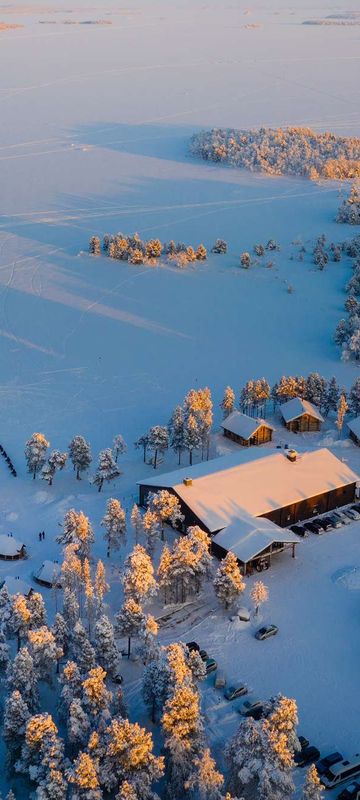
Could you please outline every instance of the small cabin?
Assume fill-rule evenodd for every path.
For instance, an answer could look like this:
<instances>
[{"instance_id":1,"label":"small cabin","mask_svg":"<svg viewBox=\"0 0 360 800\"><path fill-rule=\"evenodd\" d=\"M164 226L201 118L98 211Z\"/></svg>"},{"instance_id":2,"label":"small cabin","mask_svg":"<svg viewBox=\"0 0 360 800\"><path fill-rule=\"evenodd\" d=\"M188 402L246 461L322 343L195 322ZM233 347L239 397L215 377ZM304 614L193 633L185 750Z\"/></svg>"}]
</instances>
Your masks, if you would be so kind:
<instances>
[{"instance_id":1,"label":"small cabin","mask_svg":"<svg viewBox=\"0 0 360 800\"><path fill-rule=\"evenodd\" d=\"M38 571L34 576L35 580L41 585L50 588L54 586L60 586L60 576L61 570L60 565L56 562L48 560L45 560Z\"/></svg>"},{"instance_id":2,"label":"small cabin","mask_svg":"<svg viewBox=\"0 0 360 800\"><path fill-rule=\"evenodd\" d=\"M290 431L295 433L300 432L312 432L319 431L324 420L317 407L308 401L298 397L296 397L281 405L280 410L286 428Z\"/></svg>"},{"instance_id":3,"label":"small cabin","mask_svg":"<svg viewBox=\"0 0 360 800\"><path fill-rule=\"evenodd\" d=\"M26 554L25 545L17 540L11 535L6 535L2 534L0 537L0 559L5 560L16 560L24 558Z\"/></svg>"},{"instance_id":4,"label":"small cabin","mask_svg":"<svg viewBox=\"0 0 360 800\"><path fill-rule=\"evenodd\" d=\"M221 424L224 436L241 445L248 447L254 445L259 445L272 441L273 427L263 419L253 418L238 411L233 411Z\"/></svg>"},{"instance_id":5,"label":"small cabin","mask_svg":"<svg viewBox=\"0 0 360 800\"><path fill-rule=\"evenodd\" d=\"M356 445L360 446L360 416L356 418L355 418L347 423L347 424L349 431L349 437L353 440Z\"/></svg>"}]
</instances>

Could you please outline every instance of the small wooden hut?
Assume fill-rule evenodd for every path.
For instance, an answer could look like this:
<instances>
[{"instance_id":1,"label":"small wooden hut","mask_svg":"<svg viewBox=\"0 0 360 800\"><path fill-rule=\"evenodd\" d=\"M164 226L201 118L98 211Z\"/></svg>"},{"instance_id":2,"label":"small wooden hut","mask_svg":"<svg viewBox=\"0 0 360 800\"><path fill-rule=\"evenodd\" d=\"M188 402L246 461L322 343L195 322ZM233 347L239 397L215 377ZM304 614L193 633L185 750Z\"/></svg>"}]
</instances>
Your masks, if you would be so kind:
<instances>
[{"instance_id":1,"label":"small wooden hut","mask_svg":"<svg viewBox=\"0 0 360 800\"><path fill-rule=\"evenodd\" d=\"M356 445L360 446L360 415L347 423L350 438L354 441Z\"/></svg>"},{"instance_id":2,"label":"small wooden hut","mask_svg":"<svg viewBox=\"0 0 360 800\"><path fill-rule=\"evenodd\" d=\"M280 411L284 421L285 427L292 432L312 432L319 431L324 420L316 406L304 399L296 397L281 405Z\"/></svg>"},{"instance_id":3,"label":"small wooden hut","mask_svg":"<svg viewBox=\"0 0 360 800\"><path fill-rule=\"evenodd\" d=\"M246 447L263 444L272 441L273 427L263 419L253 418L238 411L233 411L227 418L222 421L221 425L224 436L241 445Z\"/></svg>"}]
</instances>

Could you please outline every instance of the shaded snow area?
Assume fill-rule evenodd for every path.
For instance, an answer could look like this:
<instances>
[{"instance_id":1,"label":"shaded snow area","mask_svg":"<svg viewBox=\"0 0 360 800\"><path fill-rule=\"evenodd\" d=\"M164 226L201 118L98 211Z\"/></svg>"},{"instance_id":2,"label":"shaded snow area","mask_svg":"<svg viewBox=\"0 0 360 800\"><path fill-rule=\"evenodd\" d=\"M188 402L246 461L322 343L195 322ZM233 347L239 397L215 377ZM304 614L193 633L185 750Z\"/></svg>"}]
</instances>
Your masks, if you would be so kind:
<instances>
[{"instance_id":1,"label":"shaded snow area","mask_svg":"<svg viewBox=\"0 0 360 800\"><path fill-rule=\"evenodd\" d=\"M0 133L0 440L18 473L15 479L0 455L0 539L8 556L18 542L26 547L27 559L0 561L0 576L11 592L32 587L43 594L51 623L58 596L34 581L42 565L61 561L61 549L55 540L66 511L72 507L88 515L96 533L92 556L106 562L111 617L122 603L121 568L135 541L130 530L126 547L108 558L100 524L108 497L118 497L128 512L137 497L136 482L155 473L131 444L153 424L166 424L174 407L191 387L210 386L214 402L216 431L220 426L220 402L226 384L238 392L247 380L264 375L272 384L283 374L306 374L314 370L348 388L359 374L355 363L342 363L332 338L337 321L344 315L345 285L351 274L351 261L346 258L319 271L312 262L313 240L325 233L329 245L355 235L350 226L335 224L334 217L348 187L330 182L318 185L298 178L270 178L191 159L187 149L191 134L204 128L302 125L343 135L359 135L359 40L356 27L303 25L307 18L326 19L334 9L328 0L317 0L316 6L273 0L248 6L216 0L138 0L133 8L120 8L116 0L103 0L100 8L89 10L88 0L49 0L44 9L16 1L1 8ZM280 634L265 642L254 640L255 623L233 623L220 608L209 582L201 596L180 607L164 608L160 597L148 607L160 623L160 643L194 639L214 657L230 681L244 680L261 699L280 692L297 699L301 731L325 754L339 748L348 756L359 749L360 571L360 521L339 530L299 541L296 559L284 552L263 577L271 595L257 622L276 623ZM70 466L55 476L53 487L25 473L24 444L34 431L42 431L53 447L65 451L73 435L80 434L90 441L94 458L121 432L128 444L128 453L118 459L123 475L99 494L86 475L78 482ZM228 241L228 252L182 270L173 265L137 266L86 253L90 236L121 231L208 247L218 238ZM224 744L239 725L238 701L226 702L210 675L201 688L207 736L222 769ZM290 435L277 415L267 420L276 428L273 442L303 450L327 447L360 475L360 450L345 437L340 442L332 417L321 434ZM125 698L132 718L152 729L141 696L142 663L122 660ZM240 268L240 254L272 238L281 246L247 270ZM215 432L210 457L238 453L239 447ZM56 714L56 693L41 688L44 709ZM176 455L167 454L160 468L165 473L177 468ZM249 592L256 578L250 576L241 605L250 607ZM1 775L0 790L5 795L10 786ZM105 20L113 24L80 24Z\"/></svg>"}]
</instances>

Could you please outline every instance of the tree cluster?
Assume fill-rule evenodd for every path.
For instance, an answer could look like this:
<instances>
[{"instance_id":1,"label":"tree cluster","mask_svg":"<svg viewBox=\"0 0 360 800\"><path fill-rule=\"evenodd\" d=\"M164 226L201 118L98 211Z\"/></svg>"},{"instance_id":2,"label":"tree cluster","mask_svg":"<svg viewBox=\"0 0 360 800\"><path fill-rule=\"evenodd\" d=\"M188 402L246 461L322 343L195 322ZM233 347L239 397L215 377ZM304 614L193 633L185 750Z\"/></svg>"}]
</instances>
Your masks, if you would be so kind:
<instances>
[{"instance_id":1,"label":"tree cluster","mask_svg":"<svg viewBox=\"0 0 360 800\"><path fill-rule=\"evenodd\" d=\"M336 221L340 223L345 223L353 225L360 225L360 196L359 187L357 184L353 184L348 197L342 202L337 214Z\"/></svg>"},{"instance_id":2,"label":"tree cluster","mask_svg":"<svg viewBox=\"0 0 360 800\"><path fill-rule=\"evenodd\" d=\"M162 257L166 257L169 262L173 262L180 267L186 266L189 262L205 261L207 257L207 251L202 243L195 248L180 242L176 243L172 240L167 243L163 243L159 239L141 240L138 234L129 235L121 233L111 235L107 234L103 237L102 250L110 258L131 263L135 265L140 265L144 264L153 265L159 262ZM94 255L101 255L101 242L99 236L91 236L89 244L89 252ZM218 239L211 252L224 253L227 249L226 243Z\"/></svg>"},{"instance_id":3,"label":"tree cluster","mask_svg":"<svg viewBox=\"0 0 360 800\"><path fill-rule=\"evenodd\" d=\"M359 300L360 296L360 237L358 236L348 242L343 243L343 249L347 256L353 259L353 274L346 286L347 296L345 304L345 309L347 312L347 317L340 320L336 328L334 337L335 343L342 348L342 359L345 361L353 360L358 361L360 358L360 304Z\"/></svg>"}]
</instances>

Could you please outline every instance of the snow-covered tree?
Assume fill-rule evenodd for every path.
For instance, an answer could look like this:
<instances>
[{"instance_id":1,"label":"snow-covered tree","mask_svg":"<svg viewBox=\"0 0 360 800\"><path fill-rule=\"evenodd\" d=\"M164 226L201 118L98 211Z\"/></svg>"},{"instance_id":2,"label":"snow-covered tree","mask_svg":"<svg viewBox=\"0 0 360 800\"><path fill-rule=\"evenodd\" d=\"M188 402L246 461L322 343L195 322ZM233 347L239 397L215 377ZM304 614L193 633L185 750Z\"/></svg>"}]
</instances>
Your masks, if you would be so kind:
<instances>
[{"instance_id":1,"label":"snow-covered tree","mask_svg":"<svg viewBox=\"0 0 360 800\"><path fill-rule=\"evenodd\" d=\"M293 763L291 754L279 737L275 735L265 719L257 722L248 717L241 723L237 732L226 747L225 752L230 768L230 787L242 796L263 798L261 800L289 800L293 796L294 788L292 781L292 771Z\"/></svg>"},{"instance_id":2,"label":"snow-covered tree","mask_svg":"<svg viewBox=\"0 0 360 800\"><path fill-rule=\"evenodd\" d=\"M33 658L35 668L39 677L44 680L50 680L51 674L54 666L62 654L62 650L57 647L55 638L51 630L45 626L42 627L29 631L28 636L30 646L31 654Z\"/></svg>"},{"instance_id":3,"label":"snow-covered tree","mask_svg":"<svg viewBox=\"0 0 360 800\"><path fill-rule=\"evenodd\" d=\"M201 244L197 247L196 252L196 260L201 261L205 261L207 257L207 251L203 244Z\"/></svg>"},{"instance_id":4,"label":"snow-covered tree","mask_svg":"<svg viewBox=\"0 0 360 800\"><path fill-rule=\"evenodd\" d=\"M103 794L100 788L96 764L89 754L85 752L80 752L77 757L71 769L68 773L68 778L72 787L71 796L72 800L102 800Z\"/></svg>"},{"instance_id":5,"label":"snow-covered tree","mask_svg":"<svg viewBox=\"0 0 360 800\"><path fill-rule=\"evenodd\" d=\"M345 199L339 209L336 220L337 222L350 224L353 225L360 225L360 194L359 187L354 183L351 188L349 196Z\"/></svg>"},{"instance_id":6,"label":"snow-covered tree","mask_svg":"<svg viewBox=\"0 0 360 800\"><path fill-rule=\"evenodd\" d=\"M145 664L149 663L157 658L159 646L158 647L157 638L159 627L155 619L152 615L148 614L144 618L139 634L142 644L140 650L144 663Z\"/></svg>"},{"instance_id":7,"label":"snow-covered tree","mask_svg":"<svg viewBox=\"0 0 360 800\"><path fill-rule=\"evenodd\" d=\"M36 474L41 470L45 463L47 451L49 447L49 443L42 433L33 433L32 437L26 442L25 449L25 457L27 464L28 471L32 474L34 479L36 478Z\"/></svg>"},{"instance_id":8,"label":"snow-covered tree","mask_svg":"<svg viewBox=\"0 0 360 800\"><path fill-rule=\"evenodd\" d=\"M302 796L303 800L323 800L324 792L315 764L312 764L307 771L305 783Z\"/></svg>"},{"instance_id":9,"label":"snow-covered tree","mask_svg":"<svg viewBox=\"0 0 360 800\"><path fill-rule=\"evenodd\" d=\"M107 502L106 512L101 522L101 526L105 528L104 538L107 543L107 555L110 556L111 550L117 550L126 543L126 514L119 500L110 498Z\"/></svg>"},{"instance_id":10,"label":"snow-covered tree","mask_svg":"<svg viewBox=\"0 0 360 800\"><path fill-rule=\"evenodd\" d=\"M152 560L153 559L156 545L156 542L160 539L159 518L157 514L149 508L148 508L142 518L142 526L143 530L146 540L146 551Z\"/></svg>"},{"instance_id":11,"label":"snow-covered tree","mask_svg":"<svg viewBox=\"0 0 360 800\"><path fill-rule=\"evenodd\" d=\"M133 597L129 597L123 604L123 605L115 617L115 631L117 636L122 637L126 637L128 640L128 648L127 657L130 658L131 650L131 640L140 633L141 630L144 623L144 614L140 605Z\"/></svg>"},{"instance_id":12,"label":"snow-covered tree","mask_svg":"<svg viewBox=\"0 0 360 800\"><path fill-rule=\"evenodd\" d=\"M118 651L115 642L115 637L114 628L111 622L107 616L103 615L96 622L94 634L95 634L95 640L96 652L99 664L111 675L115 673L121 656Z\"/></svg>"},{"instance_id":13,"label":"snow-covered tree","mask_svg":"<svg viewBox=\"0 0 360 800\"><path fill-rule=\"evenodd\" d=\"M199 449L202 443L202 439L201 432L196 416L191 412L186 415L184 422L184 448L188 451L189 455L189 464L192 465L193 461L193 451Z\"/></svg>"},{"instance_id":14,"label":"snow-covered tree","mask_svg":"<svg viewBox=\"0 0 360 800\"><path fill-rule=\"evenodd\" d=\"M194 589L198 594L201 589L204 578L209 578L211 570L212 557L210 553L211 545L211 540L209 535L198 526L192 526L187 529L187 536L186 538L190 548L195 557L194 568Z\"/></svg>"},{"instance_id":15,"label":"snow-covered tree","mask_svg":"<svg viewBox=\"0 0 360 800\"><path fill-rule=\"evenodd\" d=\"M90 721L88 716L82 705L80 698L74 698L71 702L69 707L67 721L67 733L69 742L72 746L79 747L83 746L87 741L90 728Z\"/></svg>"},{"instance_id":16,"label":"snow-covered tree","mask_svg":"<svg viewBox=\"0 0 360 800\"><path fill-rule=\"evenodd\" d=\"M217 770L215 760L213 759L209 747L201 750L199 755L194 757L192 764L192 770L189 778L187 784L190 788L200 800L224 800L221 789L224 783L224 779L220 772Z\"/></svg>"},{"instance_id":17,"label":"snow-covered tree","mask_svg":"<svg viewBox=\"0 0 360 800\"><path fill-rule=\"evenodd\" d=\"M7 633L9 622L11 617L12 611L12 602L6 583L4 583L0 590L0 626L3 631Z\"/></svg>"},{"instance_id":18,"label":"snow-covered tree","mask_svg":"<svg viewBox=\"0 0 360 800\"><path fill-rule=\"evenodd\" d=\"M21 642L26 636L31 623L31 615L24 595L20 594L15 594L12 598L12 603L11 616L8 628L17 635L17 650L20 651Z\"/></svg>"},{"instance_id":19,"label":"snow-covered tree","mask_svg":"<svg viewBox=\"0 0 360 800\"><path fill-rule=\"evenodd\" d=\"M204 456L204 451L207 450L207 458L209 454L209 449L210 435L213 417L213 408L211 392L208 386L197 390L191 389L187 394L184 400L184 410L185 428L186 438L189 434L189 420L194 416L202 450L202 459ZM185 442L187 450L189 445Z\"/></svg>"},{"instance_id":20,"label":"snow-covered tree","mask_svg":"<svg viewBox=\"0 0 360 800\"><path fill-rule=\"evenodd\" d=\"M63 452L63 453L58 450L53 450L47 461L43 467L42 472L42 477L50 486L53 484L53 480L57 471L63 470L66 465L67 459L67 453Z\"/></svg>"},{"instance_id":21,"label":"snow-covered tree","mask_svg":"<svg viewBox=\"0 0 360 800\"><path fill-rule=\"evenodd\" d=\"M100 239L98 236L94 235L90 238L89 245L89 253L98 256L101 254L101 248Z\"/></svg>"},{"instance_id":22,"label":"snow-covered tree","mask_svg":"<svg viewBox=\"0 0 360 800\"><path fill-rule=\"evenodd\" d=\"M250 596L255 608L255 614L258 615L260 607L263 603L268 601L269 597L268 588L264 585L262 581L256 581L251 589Z\"/></svg>"},{"instance_id":23,"label":"snow-covered tree","mask_svg":"<svg viewBox=\"0 0 360 800\"><path fill-rule=\"evenodd\" d=\"M137 723L131 723L125 719L113 719L105 733L105 753L101 768L101 782L108 792L116 792L126 780L134 790L139 800L153 800L154 796L152 785L162 777L164 770L164 760L163 756L157 757L153 754L153 744L152 735Z\"/></svg>"},{"instance_id":24,"label":"snow-covered tree","mask_svg":"<svg viewBox=\"0 0 360 800\"><path fill-rule=\"evenodd\" d=\"M1 626L0 628L0 669L5 669L9 662L9 647L6 641L4 630Z\"/></svg>"},{"instance_id":25,"label":"snow-covered tree","mask_svg":"<svg viewBox=\"0 0 360 800\"><path fill-rule=\"evenodd\" d=\"M113 442L113 450L115 458L115 462L117 463L119 456L124 455L127 451L127 446L124 439L119 433L114 439Z\"/></svg>"},{"instance_id":26,"label":"snow-covered tree","mask_svg":"<svg viewBox=\"0 0 360 800\"><path fill-rule=\"evenodd\" d=\"M279 746L287 748L291 755L300 750L300 745L297 733L298 717L296 701L279 694L276 697L272 698L270 711L267 720L267 724L271 729L273 737L277 736L279 740Z\"/></svg>"},{"instance_id":27,"label":"snow-covered tree","mask_svg":"<svg viewBox=\"0 0 360 800\"><path fill-rule=\"evenodd\" d=\"M81 673L86 673L95 666L95 652L90 642L83 626L82 622L78 620L74 627L72 635L72 650L74 658L79 667Z\"/></svg>"},{"instance_id":28,"label":"snow-covered tree","mask_svg":"<svg viewBox=\"0 0 360 800\"><path fill-rule=\"evenodd\" d=\"M326 417L330 411L337 411L337 407L339 399L339 387L336 378L332 377L328 383L328 385L324 410Z\"/></svg>"},{"instance_id":29,"label":"snow-covered tree","mask_svg":"<svg viewBox=\"0 0 360 800\"><path fill-rule=\"evenodd\" d=\"M158 425L157 425L150 428L148 436L148 448L154 453L153 460L153 464L155 470L158 462L158 454L163 455L169 446L169 435L167 427Z\"/></svg>"},{"instance_id":30,"label":"snow-covered tree","mask_svg":"<svg viewBox=\"0 0 360 800\"><path fill-rule=\"evenodd\" d=\"M337 418L336 423L340 437L342 432L345 416L348 410L348 405L345 394L346 393L342 392L339 401L337 411Z\"/></svg>"},{"instance_id":31,"label":"snow-covered tree","mask_svg":"<svg viewBox=\"0 0 360 800\"><path fill-rule=\"evenodd\" d=\"M57 728L50 714L44 713L31 717L26 726L25 741L20 758L16 765L16 770L28 774L31 779L35 781L38 787L36 796L41 800L65 800L67 791L64 773L64 749L63 742L59 738Z\"/></svg>"},{"instance_id":32,"label":"snow-covered tree","mask_svg":"<svg viewBox=\"0 0 360 800\"><path fill-rule=\"evenodd\" d=\"M11 691L19 691L23 699L26 703L31 711L36 709L38 702L37 677L34 666L33 659L27 647L22 647L16 656L13 662L9 664L7 674L9 687Z\"/></svg>"},{"instance_id":33,"label":"snow-covered tree","mask_svg":"<svg viewBox=\"0 0 360 800\"><path fill-rule=\"evenodd\" d=\"M183 685L176 687L170 697L166 701L161 721L166 747L169 753L168 788L169 794L174 798L183 796L191 771L193 756L197 751L201 742L202 734L202 725L198 692L190 686Z\"/></svg>"},{"instance_id":34,"label":"snow-covered tree","mask_svg":"<svg viewBox=\"0 0 360 800\"><path fill-rule=\"evenodd\" d=\"M91 544L94 542L94 534L89 520L82 511L78 512L71 508L65 515L62 527L62 532L56 538L57 543L65 545L72 544L78 545L77 553L80 559L89 558Z\"/></svg>"},{"instance_id":35,"label":"snow-covered tree","mask_svg":"<svg viewBox=\"0 0 360 800\"><path fill-rule=\"evenodd\" d=\"M240 256L240 263L243 268L246 269L250 268L251 264L251 258L250 254L246 251L244 251Z\"/></svg>"},{"instance_id":36,"label":"snow-covered tree","mask_svg":"<svg viewBox=\"0 0 360 800\"><path fill-rule=\"evenodd\" d=\"M68 661L64 667L60 680L62 687L61 694L60 711L63 718L67 720L68 710L73 700L81 697L82 691L82 685L80 671L78 665L73 661Z\"/></svg>"},{"instance_id":37,"label":"snow-covered tree","mask_svg":"<svg viewBox=\"0 0 360 800\"><path fill-rule=\"evenodd\" d=\"M30 613L30 628L34 629L46 625L47 618L45 605L43 597L41 593L37 592L31 592L28 598L27 603L28 609Z\"/></svg>"},{"instance_id":38,"label":"snow-covered tree","mask_svg":"<svg viewBox=\"0 0 360 800\"><path fill-rule=\"evenodd\" d=\"M326 401L327 389L327 384L326 380L317 373L310 373L306 381L306 399L313 403L321 409Z\"/></svg>"},{"instance_id":39,"label":"snow-covered tree","mask_svg":"<svg viewBox=\"0 0 360 800\"><path fill-rule=\"evenodd\" d=\"M3 735L11 752L13 758L25 733L26 724L31 715L28 707L19 690L15 690L6 698L5 705L3 723Z\"/></svg>"},{"instance_id":40,"label":"snow-covered tree","mask_svg":"<svg viewBox=\"0 0 360 800\"><path fill-rule=\"evenodd\" d=\"M157 585L154 575L154 570L151 559L144 549L141 545L136 545L126 560L123 578L124 592L126 598L133 598L137 603L142 603L156 593Z\"/></svg>"},{"instance_id":41,"label":"snow-covered tree","mask_svg":"<svg viewBox=\"0 0 360 800\"><path fill-rule=\"evenodd\" d=\"M226 556L221 562L216 574L214 581L214 585L215 593L220 602L228 609L245 589L245 583L238 564L237 558L233 553L229 551Z\"/></svg>"},{"instance_id":42,"label":"snow-covered tree","mask_svg":"<svg viewBox=\"0 0 360 800\"><path fill-rule=\"evenodd\" d=\"M211 251L212 253L221 254L226 254L227 252L227 244L224 240L220 239L217 239L214 244Z\"/></svg>"},{"instance_id":43,"label":"snow-covered tree","mask_svg":"<svg viewBox=\"0 0 360 800\"><path fill-rule=\"evenodd\" d=\"M81 478L81 474L88 469L92 461L92 458L90 446L83 436L77 435L70 441L69 450L70 459L73 463L74 471L76 471L76 477L79 481Z\"/></svg>"},{"instance_id":44,"label":"snow-covered tree","mask_svg":"<svg viewBox=\"0 0 360 800\"><path fill-rule=\"evenodd\" d=\"M142 449L143 451L143 459L144 463L146 462L147 450L148 450L149 442L149 434L145 434L140 437L139 438L134 444L135 449Z\"/></svg>"},{"instance_id":45,"label":"snow-covered tree","mask_svg":"<svg viewBox=\"0 0 360 800\"><path fill-rule=\"evenodd\" d=\"M172 570L172 555L169 547L165 544L162 551L158 568L157 575L159 583L159 587L163 590L164 594L164 601L166 605L169 600L169 596L173 581Z\"/></svg>"},{"instance_id":46,"label":"snow-covered tree","mask_svg":"<svg viewBox=\"0 0 360 800\"><path fill-rule=\"evenodd\" d=\"M349 407L352 414L356 417L360 414L360 378L357 378L351 388L349 395Z\"/></svg>"},{"instance_id":47,"label":"snow-covered tree","mask_svg":"<svg viewBox=\"0 0 360 800\"><path fill-rule=\"evenodd\" d=\"M95 577L95 593L97 604L97 609L100 614L103 610L103 601L105 594L109 591L110 587L106 579L106 571L103 563L100 559L97 563Z\"/></svg>"},{"instance_id":48,"label":"snow-covered tree","mask_svg":"<svg viewBox=\"0 0 360 800\"><path fill-rule=\"evenodd\" d=\"M206 675L206 667L205 663L197 650L192 650L187 653L186 659L186 663L191 671L192 677L194 681L201 681L205 679Z\"/></svg>"},{"instance_id":49,"label":"snow-covered tree","mask_svg":"<svg viewBox=\"0 0 360 800\"><path fill-rule=\"evenodd\" d=\"M235 409L235 394L233 389L229 386L225 387L224 395L222 401L220 405L223 411L223 418L227 418Z\"/></svg>"},{"instance_id":50,"label":"snow-covered tree","mask_svg":"<svg viewBox=\"0 0 360 800\"><path fill-rule=\"evenodd\" d=\"M115 480L122 474L115 461L111 449L107 447L107 449L100 451L97 470L92 479L94 485L98 486L98 491L100 492L105 481L108 482Z\"/></svg>"},{"instance_id":51,"label":"snow-covered tree","mask_svg":"<svg viewBox=\"0 0 360 800\"><path fill-rule=\"evenodd\" d=\"M97 666L90 670L87 677L83 682L83 696L84 704L97 728L101 729L99 722L100 718L103 721L110 718L109 707L112 697L111 692L107 689L105 684L106 674L105 670L101 666Z\"/></svg>"},{"instance_id":52,"label":"snow-covered tree","mask_svg":"<svg viewBox=\"0 0 360 800\"><path fill-rule=\"evenodd\" d=\"M175 494L165 489L161 489L154 493L149 493L147 501L148 508L157 515L161 529L161 539L164 540L164 524L168 521L174 528L184 520L179 501ZM145 527L145 518L143 521Z\"/></svg>"},{"instance_id":53,"label":"snow-covered tree","mask_svg":"<svg viewBox=\"0 0 360 800\"><path fill-rule=\"evenodd\" d=\"M69 642L69 629L64 617L61 613L56 613L53 626L52 627L52 631L55 641L57 649L58 656L57 657L57 672L59 672L60 659L62 655L67 653L68 646Z\"/></svg>"},{"instance_id":54,"label":"snow-covered tree","mask_svg":"<svg viewBox=\"0 0 360 800\"><path fill-rule=\"evenodd\" d=\"M142 517L141 513L137 504L135 503L132 508L130 520L135 533L135 542L137 545L140 536L143 531L143 526Z\"/></svg>"},{"instance_id":55,"label":"snow-covered tree","mask_svg":"<svg viewBox=\"0 0 360 800\"><path fill-rule=\"evenodd\" d=\"M169 445L171 449L173 449L178 456L178 464L181 465L181 455L184 449L184 414L183 409L179 404L174 410L168 425L169 433Z\"/></svg>"},{"instance_id":56,"label":"snow-covered tree","mask_svg":"<svg viewBox=\"0 0 360 800\"><path fill-rule=\"evenodd\" d=\"M63 609L62 614L70 632L72 632L76 622L79 618L79 604L76 597L74 591L65 588L64 593Z\"/></svg>"},{"instance_id":57,"label":"snow-covered tree","mask_svg":"<svg viewBox=\"0 0 360 800\"><path fill-rule=\"evenodd\" d=\"M164 705L167 696L169 679L167 666L163 659L158 659L149 662L144 671L143 677L142 688L143 697L145 704L150 708L152 722L155 723Z\"/></svg>"}]
</instances>

